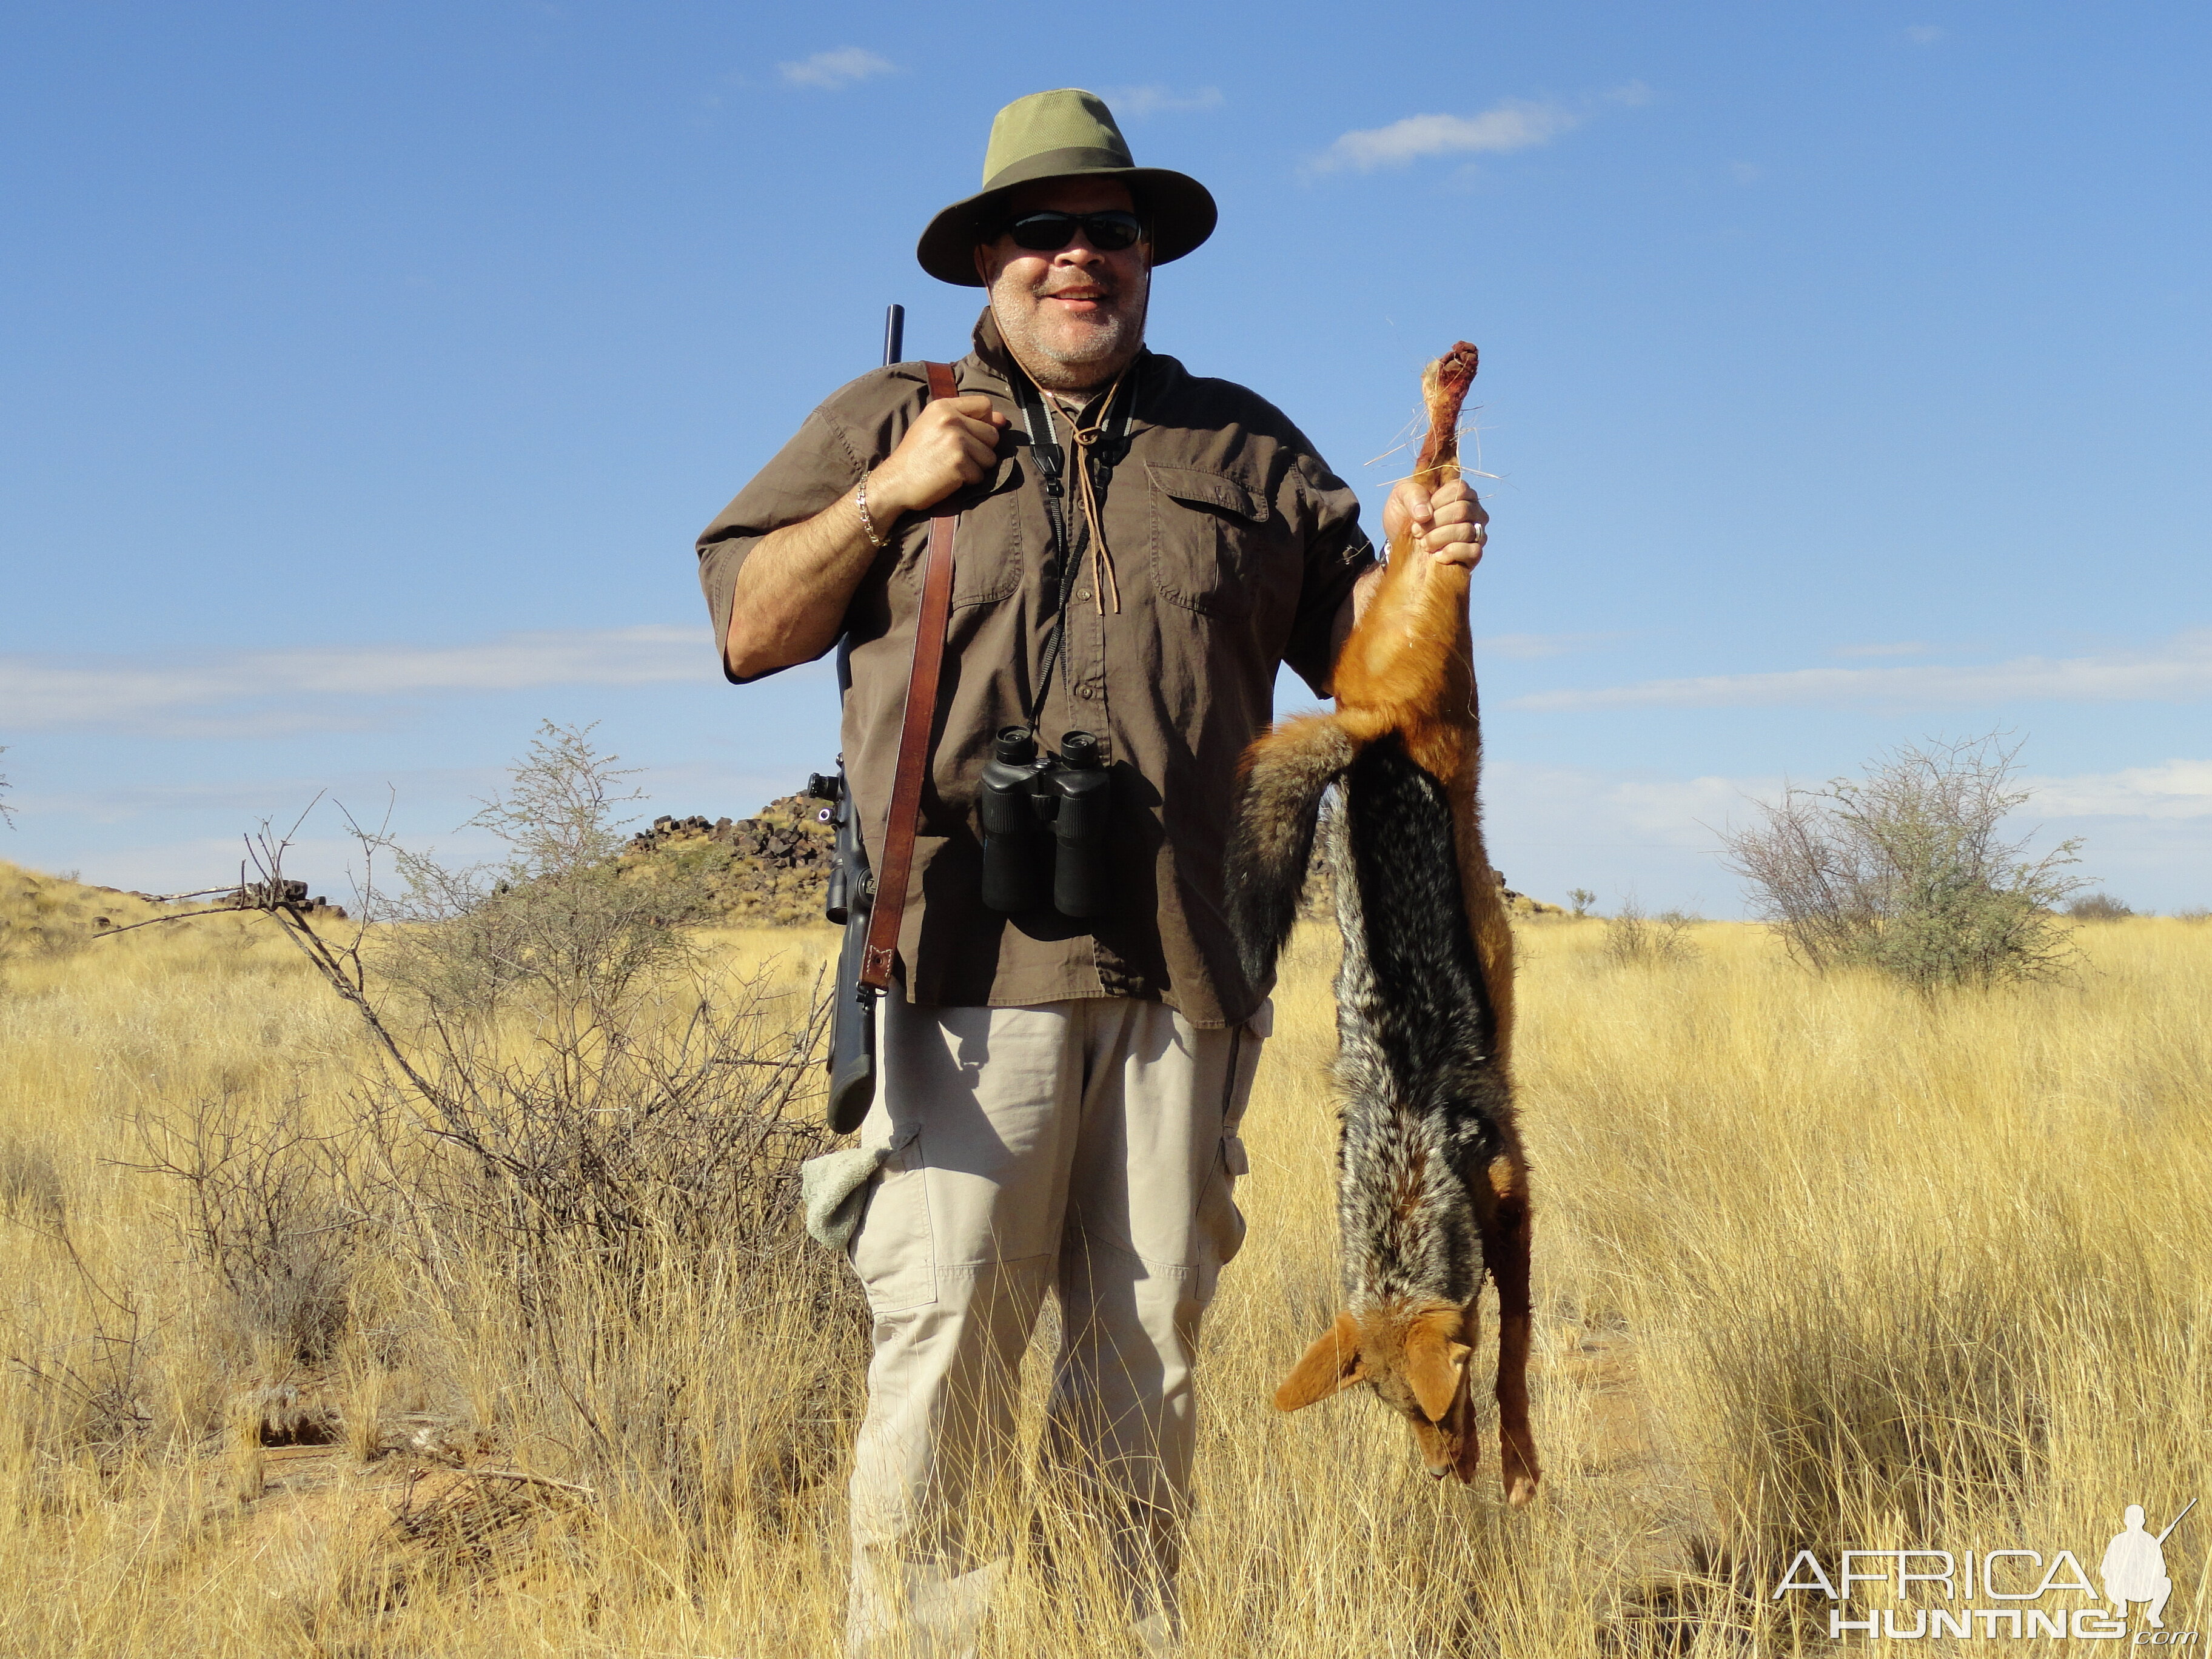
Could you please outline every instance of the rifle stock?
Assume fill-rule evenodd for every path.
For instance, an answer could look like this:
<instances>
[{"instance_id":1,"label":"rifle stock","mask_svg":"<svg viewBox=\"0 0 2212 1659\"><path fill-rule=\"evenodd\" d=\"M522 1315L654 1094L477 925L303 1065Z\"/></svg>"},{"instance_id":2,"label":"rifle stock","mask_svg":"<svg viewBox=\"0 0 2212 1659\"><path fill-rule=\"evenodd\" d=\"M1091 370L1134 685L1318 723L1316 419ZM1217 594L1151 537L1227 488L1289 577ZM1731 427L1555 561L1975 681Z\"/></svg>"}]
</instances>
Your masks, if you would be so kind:
<instances>
[{"instance_id":1,"label":"rifle stock","mask_svg":"<svg viewBox=\"0 0 2212 1659\"><path fill-rule=\"evenodd\" d=\"M876 1082L876 1040L873 993L859 982L872 903L872 878L860 840L854 808L842 755L835 775L817 775L810 780L810 793L830 803L829 816L835 830L834 860L825 899L825 917L843 927L836 981L830 1044L828 1120L834 1131L846 1134L856 1129L872 1103ZM841 697L849 684L849 664L842 644L837 655Z\"/></svg>"},{"instance_id":2,"label":"rifle stock","mask_svg":"<svg viewBox=\"0 0 2212 1659\"><path fill-rule=\"evenodd\" d=\"M847 1134L857 1129L872 1103L876 1085L875 997L858 983L867 927L867 913L855 911L847 923L838 964L830 1057L828 1119L835 1132Z\"/></svg>"}]
</instances>

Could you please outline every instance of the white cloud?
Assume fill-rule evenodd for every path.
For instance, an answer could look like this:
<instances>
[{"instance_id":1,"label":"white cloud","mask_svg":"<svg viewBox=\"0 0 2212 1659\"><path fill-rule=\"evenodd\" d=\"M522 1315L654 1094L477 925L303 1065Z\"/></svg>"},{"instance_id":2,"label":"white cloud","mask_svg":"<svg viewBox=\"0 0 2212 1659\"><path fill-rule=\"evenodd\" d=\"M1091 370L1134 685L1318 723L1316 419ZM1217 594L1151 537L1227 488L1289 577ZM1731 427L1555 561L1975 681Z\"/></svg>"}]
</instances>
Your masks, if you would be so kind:
<instances>
[{"instance_id":1,"label":"white cloud","mask_svg":"<svg viewBox=\"0 0 2212 1659\"><path fill-rule=\"evenodd\" d=\"M1712 915L1741 915L1740 884L1718 861L1718 831L1754 821L1756 802L1778 799L1786 781L1779 776L1672 776L1645 769L1614 770L1498 761L1486 766L1483 793L1492 855L1516 890L1560 902L1577 884L1598 890L1601 909L1633 893L1651 909L1677 904ZM2106 774L2022 778L2033 793L2014 826L2045 848L2068 833L2085 836L2083 870L2139 904L2167 908L2212 900L2212 761L2172 760L2157 765Z\"/></svg>"},{"instance_id":2,"label":"white cloud","mask_svg":"<svg viewBox=\"0 0 2212 1659\"><path fill-rule=\"evenodd\" d=\"M800 61L780 63L778 71L787 83L833 91L877 76L895 72L897 66L879 55L855 46L817 53Z\"/></svg>"},{"instance_id":3,"label":"white cloud","mask_svg":"<svg viewBox=\"0 0 2212 1659\"><path fill-rule=\"evenodd\" d=\"M1536 693L1512 700L1511 708L1547 712L1571 712L1625 708L1705 708L1871 704L1898 708L1962 705L1982 707L2015 702L2194 701L2212 694L2212 629L2187 631L2153 651L2058 659L2027 656L1996 664L1966 666L1931 665L1867 669L1826 668L1648 681L1627 686Z\"/></svg>"},{"instance_id":4,"label":"white cloud","mask_svg":"<svg viewBox=\"0 0 2212 1659\"><path fill-rule=\"evenodd\" d=\"M333 771L156 782L117 778L30 793L22 798L24 834L0 841L0 856L36 868L81 867L88 881L148 891L183 891L234 878L244 850L240 836L266 819L283 832L307 815L287 863L316 888L344 902L360 850L343 832L343 810L370 829L385 824L406 847L457 864L492 858L501 850L495 840L463 823L509 781L505 767L471 766ZM625 827L641 826L659 813L741 817L793 790L797 779L788 771L757 772L714 760L690 759L670 764L641 764L634 779L647 798L616 815ZM161 840L131 839L131 825ZM380 880L388 884L391 872L380 865Z\"/></svg>"},{"instance_id":5,"label":"white cloud","mask_svg":"<svg viewBox=\"0 0 2212 1659\"><path fill-rule=\"evenodd\" d=\"M380 770L353 769L332 774L159 782L133 781L25 793L21 802L27 817L77 816L104 823L149 815L167 819L198 811L249 815L298 809L319 796L374 817L389 797L412 809L424 803L469 801L502 789L507 775L498 767L471 766ZM640 767L637 781L650 800L681 815L713 807L718 816L789 793L795 781L786 774L751 772L707 759Z\"/></svg>"},{"instance_id":6,"label":"white cloud","mask_svg":"<svg viewBox=\"0 0 2212 1659\"><path fill-rule=\"evenodd\" d=\"M1520 660L1544 659L1586 649L1624 636L1612 632L1550 634L1508 634L1480 637L1474 642L1478 654Z\"/></svg>"},{"instance_id":7,"label":"white cloud","mask_svg":"<svg viewBox=\"0 0 2212 1659\"><path fill-rule=\"evenodd\" d=\"M467 799L501 787L505 775L495 768L418 768L391 772L354 770L319 776L294 775L166 783L128 781L109 785L48 789L26 798L27 806L42 818L76 817L106 825L147 816L171 823L185 814L209 811L233 816L247 823L259 816L297 811L319 797L343 804L359 815L377 818L389 799L409 801Z\"/></svg>"},{"instance_id":8,"label":"white cloud","mask_svg":"<svg viewBox=\"0 0 2212 1659\"><path fill-rule=\"evenodd\" d=\"M1313 166L1316 171L1330 172L1348 168L1364 173L1382 166L1401 166L1423 157L1471 153L1503 154L1540 145L1581 124L1583 117L1560 103L1507 100L1476 115L1425 114L1409 117L1383 127L1344 133Z\"/></svg>"},{"instance_id":9,"label":"white cloud","mask_svg":"<svg viewBox=\"0 0 2212 1659\"><path fill-rule=\"evenodd\" d=\"M1485 765L1483 792L1490 854L1515 890L1560 903L1577 884L1597 890L1605 908L1632 892L1652 908L1680 906L1710 915L1733 915L1737 909L1735 880L1717 862L1714 829L1747 814L1747 797L1779 791L1779 780L1717 776L1671 777L1650 770L1616 771L1500 760Z\"/></svg>"},{"instance_id":10,"label":"white cloud","mask_svg":"<svg viewBox=\"0 0 2212 1659\"><path fill-rule=\"evenodd\" d=\"M562 684L636 684L713 679L716 672L708 630L694 626L649 625L613 629L519 633L455 646L330 646L210 653L165 662L126 659L0 657L0 707L16 730L53 730L161 725L166 732L185 726L203 735L241 735L361 726L375 720L369 706L383 700L444 693L492 693Z\"/></svg>"},{"instance_id":11,"label":"white cloud","mask_svg":"<svg viewBox=\"0 0 2212 1659\"><path fill-rule=\"evenodd\" d=\"M2175 759L2155 766L2130 769L2111 773L2027 779L2036 811L2056 817L2107 817L2172 819L2212 817L2212 760Z\"/></svg>"},{"instance_id":12,"label":"white cloud","mask_svg":"<svg viewBox=\"0 0 2212 1659\"><path fill-rule=\"evenodd\" d=\"M1178 93L1164 84L1150 83L1139 86L1115 88L1100 94L1120 120L1141 120L1157 114L1204 112L1220 107L1225 100L1219 88L1211 86L1194 88L1188 93Z\"/></svg>"},{"instance_id":13,"label":"white cloud","mask_svg":"<svg viewBox=\"0 0 2212 1659\"><path fill-rule=\"evenodd\" d=\"M1919 641L1891 643L1870 643L1847 645L1832 647L1830 654L1847 659L1899 657L1925 654L1930 647Z\"/></svg>"}]
</instances>

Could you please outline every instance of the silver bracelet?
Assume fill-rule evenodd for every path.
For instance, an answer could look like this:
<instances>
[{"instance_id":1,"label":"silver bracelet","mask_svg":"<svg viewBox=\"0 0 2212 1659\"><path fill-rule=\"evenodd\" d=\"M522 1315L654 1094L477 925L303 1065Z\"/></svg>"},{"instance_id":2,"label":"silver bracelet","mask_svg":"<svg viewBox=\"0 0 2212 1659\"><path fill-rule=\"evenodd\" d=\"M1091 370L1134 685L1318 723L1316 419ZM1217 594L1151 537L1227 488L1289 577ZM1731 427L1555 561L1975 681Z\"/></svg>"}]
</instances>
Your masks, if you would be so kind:
<instances>
[{"instance_id":1,"label":"silver bracelet","mask_svg":"<svg viewBox=\"0 0 2212 1659\"><path fill-rule=\"evenodd\" d=\"M867 477L865 473L856 489L854 499L864 533L875 550L882 550L890 544L888 537L879 534L869 510L866 499Z\"/></svg>"}]
</instances>

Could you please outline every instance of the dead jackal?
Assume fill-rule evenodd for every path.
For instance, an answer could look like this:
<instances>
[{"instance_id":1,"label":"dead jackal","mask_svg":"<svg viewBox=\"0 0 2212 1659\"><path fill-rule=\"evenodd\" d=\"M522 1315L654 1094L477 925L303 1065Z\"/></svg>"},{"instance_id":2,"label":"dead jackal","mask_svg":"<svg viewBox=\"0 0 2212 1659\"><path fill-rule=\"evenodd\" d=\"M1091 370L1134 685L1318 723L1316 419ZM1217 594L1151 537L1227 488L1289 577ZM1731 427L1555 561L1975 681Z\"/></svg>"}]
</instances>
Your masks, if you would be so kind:
<instances>
[{"instance_id":1,"label":"dead jackal","mask_svg":"<svg viewBox=\"0 0 2212 1659\"><path fill-rule=\"evenodd\" d=\"M1243 789L1229 860L1229 908L1249 972L1264 981L1293 922L1324 792L1336 783L1341 799L1330 820L1343 959L1336 981L1343 1107L1339 1201L1346 1312L1305 1352L1274 1397L1279 1408L1293 1411L1361 1380L1408 1419L1431 1474L1472 1480L1479 1459L1468 1363L1477 1333L1476 1304L1486 1267L1499 1288L1501 1336L1496 1383L1505 1494L1516 1507L1532 1498L1540 1473L1526 1419L1531 1220L1526 1165L1516 1127L1510 1072L1513 983L1511 934L1481 841L1477 792L1480 741L1467 606L1469 572L1416 553L1410 529L1393 545L1389 568L1335 666L1336 714L1287 721L1251 745L1242 763ZM1431 427L1415 478L1430 491L1458 476L1456 421L1478 362L1475 348L1462 342L1424 374Z\"/></svg>"}]
</instances>

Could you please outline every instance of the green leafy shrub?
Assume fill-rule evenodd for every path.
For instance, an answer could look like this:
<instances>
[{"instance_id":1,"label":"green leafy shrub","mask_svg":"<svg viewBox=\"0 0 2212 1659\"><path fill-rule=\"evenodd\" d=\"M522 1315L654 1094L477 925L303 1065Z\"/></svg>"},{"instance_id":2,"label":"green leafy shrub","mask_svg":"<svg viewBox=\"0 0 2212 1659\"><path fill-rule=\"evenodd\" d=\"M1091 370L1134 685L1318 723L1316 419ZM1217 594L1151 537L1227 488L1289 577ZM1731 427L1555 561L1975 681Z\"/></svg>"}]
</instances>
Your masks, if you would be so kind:
<instances>
[{"instance_id":1,"label":"green leafy shrub","mask_svg":"<svg viewBox=\"0 0 2212 1659\"><path fill-rule=\"evenodd\" d=\"M2084 883L2063 872L2076 860L2079 840L2068 840L2037 858L2028 849L2033 834L2008 840L2002 826L2031 794L2014 780L2020 744L1993 733L1977 738L1904 746L1872 761L1861 779L1838 779L1819 790L1786 789L1779 803L1759 803L1760 823L1723 837L1727 862L1748 884L1756 905L1799 959L1817 969L1849 965L1873 966L1926 992L1944 985L1982 985L2051 976L2063 970L2073 955L2069 931L2057 910Z\"/></svg>"},{"instance_id":2,"label":"green leafy shrub","mask_svg":"<svg viewBox=\"0 0 2212 1659\"><path fill-rule=\"evenodd\" d=\"M510 789L487 801L465 827L488 831L505 845L505 856L489 865L458 867L375 837L392 855L406 891L373 908L376 918L408 924L387 934L382 969L393 984L416 993L435 1017L468 1016L524 1000L538 1008L611 1024L635 988L686 959L690 948L684 927L708 918L713 908L696 871L675 868L632 871L620 861L628 841L619 808L644 798L624 784L634 773L593 749L589 727L567 728L545 722L526 755L510 769Z\"/></svg>"}]
</instances>

